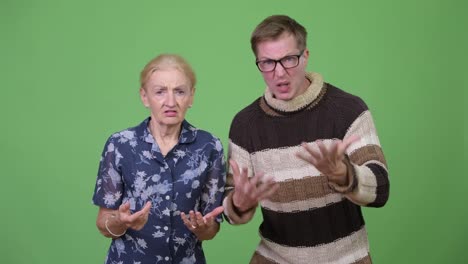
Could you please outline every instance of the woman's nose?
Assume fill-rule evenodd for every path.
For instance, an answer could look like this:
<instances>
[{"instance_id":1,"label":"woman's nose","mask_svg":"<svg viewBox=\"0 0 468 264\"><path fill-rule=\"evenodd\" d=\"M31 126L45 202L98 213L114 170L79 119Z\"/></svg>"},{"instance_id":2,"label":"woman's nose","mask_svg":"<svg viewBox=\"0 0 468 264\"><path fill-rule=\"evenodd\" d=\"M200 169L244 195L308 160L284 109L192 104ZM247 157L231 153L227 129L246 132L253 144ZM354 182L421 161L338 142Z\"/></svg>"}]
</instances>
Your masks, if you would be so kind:
<instances>
[{"instance_id":1,"label":"woman's nose","mask_svg":"<svg viewBox=\"0 0 468 264\"><path fill-rule=\"evenodd\" d=\"M174 94L169 92L168 94L167 92L166 101L166 105L170 106L174 106L176 101L175 99L175 95Z\"/></svg>"}]
</instances>

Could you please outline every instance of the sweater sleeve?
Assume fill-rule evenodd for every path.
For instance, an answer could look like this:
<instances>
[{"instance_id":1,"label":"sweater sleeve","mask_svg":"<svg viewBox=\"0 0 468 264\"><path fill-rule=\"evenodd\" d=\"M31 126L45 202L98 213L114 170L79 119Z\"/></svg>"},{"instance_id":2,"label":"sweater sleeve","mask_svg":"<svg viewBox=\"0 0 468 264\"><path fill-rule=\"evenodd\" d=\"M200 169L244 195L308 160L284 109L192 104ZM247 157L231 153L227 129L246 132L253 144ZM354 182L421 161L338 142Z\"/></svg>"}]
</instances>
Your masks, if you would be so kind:
<instances>
[{"instance_id":1,"label":"sweater sleeve","mask_svg":"<svg viewBox=\"0 0 468 264\"><path fill-rule=\"evenodd\" d=\"M247 147L249 143L248 129L249 115L245 116L245 111L237 114L231 124L229 135L228 154L228 161L232 159L238 164L239 168L244 168L248 169L248 176L249 178L253 176L253 167L251 157ZM229 165L227 172L225 192L223 201L224 211L224 215L228 223L237 225L238 224L244 224L248 222L253 218L256 209L255 207L245 212L240 212L233 206L233 195L235 187L232 168Z\"/></svg>"},{"instance_id":2,"label":"sweater sleeve","mask_svg":"<svg viewBox=\"0 0 468 264\"><path fill-rule=\"evenodd\" d=\"M348 155L350 164L347 166L352 166L352 170L354 175L354 183L353 189L345 194L348 199L357 204L362 206L377 207L384 206L388 199L389 195L389 183L387 165L370 111L366 110L361 113L353 122L346 133L345 138L354 135L360 136L360 140L352 144L348 149L346 154Z\"/></svg>"}]
</instances>

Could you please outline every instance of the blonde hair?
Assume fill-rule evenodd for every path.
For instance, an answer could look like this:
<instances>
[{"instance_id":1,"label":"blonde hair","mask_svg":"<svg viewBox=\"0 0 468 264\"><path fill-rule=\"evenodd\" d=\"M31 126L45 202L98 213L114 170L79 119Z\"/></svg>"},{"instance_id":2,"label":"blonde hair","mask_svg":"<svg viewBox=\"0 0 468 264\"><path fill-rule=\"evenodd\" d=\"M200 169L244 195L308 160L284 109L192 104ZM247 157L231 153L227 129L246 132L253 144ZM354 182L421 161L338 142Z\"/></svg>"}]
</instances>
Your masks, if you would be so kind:
<instances>
[{"instance_id":1,"label":"blonde hair","mask_svg":"<svg viewBox=\"0 0 468 264\"><path fill-rule=\"evenodd\" d=\"M257 46L260 42L268 40L275 40L282 36L283 33L291 34L295 37L298 50L304 50L308 44L306 43L307 37L307 32L305 28L295 20L288 16L284 15L273 15L266 18L256 27L251 36L251 47L255 55L257 55Z\"/></svg>"},{"instance_id":2,"label":"blonde hair","mask_svg":"<svg viewBox=\"0 0 468 264\"><path fill-rule=\"evenodd\" d=\"M189 63L182 57L176 54L160 54L149 62L148 62L144 68L141 72L140 77L140 84L141 88L144 88L146 84L152 73L158 70L176 69L180 71L189 79L192 90L195 87L196 81L195 73Z\"/></svg>"}]
</instances>

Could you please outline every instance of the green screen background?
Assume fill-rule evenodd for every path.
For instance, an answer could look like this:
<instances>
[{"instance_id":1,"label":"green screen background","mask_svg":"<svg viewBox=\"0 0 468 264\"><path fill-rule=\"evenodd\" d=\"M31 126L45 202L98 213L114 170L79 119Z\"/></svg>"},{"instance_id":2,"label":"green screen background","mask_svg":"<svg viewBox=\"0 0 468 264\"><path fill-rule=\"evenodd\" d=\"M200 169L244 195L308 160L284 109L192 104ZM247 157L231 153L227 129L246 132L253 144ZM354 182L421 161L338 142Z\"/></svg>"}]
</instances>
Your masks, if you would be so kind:
<instances>
[{"instance_id":1,"label":"green screen background","mask_svg":"<svg viewBox=\"0 0 468 264\"><path fill-rule=\"evenodd\" d=\"M364 208L372 255L375 263L460 263L467 260L466 239L468 228L466 153L467 146L466 91L467 4L460 1L274 1L155 1L103 1L1 0L0 5L0 108L1 216L0 263L102 263L110 241L101 236L95 227L96 208L91 202L99 159L105 141L111 133L137 124L148 115L138 96L138 75L147 61L162 52L179 53L191 62L199 79L194 106L186 117L191 123L220 137L226 148L229 125L235 113L262 94L265 85L255 66L249 42L250 33L261 20L270 14L289 14L309 30L309 70L320 72L327 81L364 99L372 111L390 169L391 189L390 200L383 209ZM233 226L224 223L216 239L204 243L208 263L247 263L258 241L257 227L262 218L258 211L256 217L249 225Z\"/></svg>"}]
</instances>

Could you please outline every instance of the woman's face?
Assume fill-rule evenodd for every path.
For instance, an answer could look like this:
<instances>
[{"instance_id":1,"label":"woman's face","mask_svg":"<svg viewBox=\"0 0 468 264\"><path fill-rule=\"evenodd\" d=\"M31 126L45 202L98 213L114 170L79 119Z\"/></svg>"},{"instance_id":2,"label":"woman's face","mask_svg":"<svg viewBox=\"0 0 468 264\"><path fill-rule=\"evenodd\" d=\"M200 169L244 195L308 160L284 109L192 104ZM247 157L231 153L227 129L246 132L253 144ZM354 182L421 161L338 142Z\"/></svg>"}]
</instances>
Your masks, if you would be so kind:
<instances>
[{"instance_id":1,"label":"woman's face","mask_svg":"<svg viewBox=\"0 0 468 264\"><path fill-rule=\"evenodd\" d=\"M181 124L185 117L186 112L193 102L194 90L188 78L179 69L168 69L166 70L157 70L151 74L149 79L144 87L140 89L140 94L143 104L150 109L152 119L161 126L177 126Z\"/></svg>"}]
</instances>

